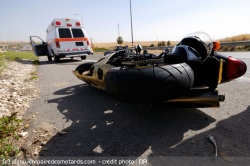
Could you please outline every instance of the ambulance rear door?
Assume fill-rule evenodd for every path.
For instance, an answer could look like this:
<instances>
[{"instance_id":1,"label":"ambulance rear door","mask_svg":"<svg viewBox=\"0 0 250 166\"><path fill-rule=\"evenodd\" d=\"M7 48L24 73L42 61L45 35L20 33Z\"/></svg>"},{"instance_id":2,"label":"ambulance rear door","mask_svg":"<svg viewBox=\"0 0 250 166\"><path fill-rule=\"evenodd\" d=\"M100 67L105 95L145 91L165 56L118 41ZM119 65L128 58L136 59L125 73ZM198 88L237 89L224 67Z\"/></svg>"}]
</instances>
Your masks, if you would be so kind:
<instances>
[{"instance_id":1,"label":"ambulance rear door","mask_svg":"<svg viewBox=\"0 0 250 166\"><path fill-rule=\"evenodd\" d=\"M36 56L47 56L48 54L47 44L38 36L30 36L30 42L34 52Z\"/></svg>"}]
</instances>

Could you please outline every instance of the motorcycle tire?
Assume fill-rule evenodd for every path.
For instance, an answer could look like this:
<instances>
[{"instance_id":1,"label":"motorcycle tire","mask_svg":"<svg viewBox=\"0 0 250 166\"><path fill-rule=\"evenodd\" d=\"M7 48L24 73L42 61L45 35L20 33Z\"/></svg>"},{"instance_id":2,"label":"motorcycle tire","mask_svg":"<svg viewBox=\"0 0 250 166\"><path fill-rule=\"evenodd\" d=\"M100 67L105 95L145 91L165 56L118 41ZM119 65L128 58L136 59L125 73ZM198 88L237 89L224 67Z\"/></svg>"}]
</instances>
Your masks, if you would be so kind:
<instances>
[{"instance_id":1,"label":"motorcycle tire","mask_svg":"<svg viewBox=\"0 0 250 166\"><path fill-rule=\"evenodd\" d=\"M86 62L88 63L84 63L78 66L75 70L79 72L79 74L81 74L86 71L90 70L91 66L97 62Z\"/></svg>"},{"instance_id":2,"label":"motorcycle tire","mask_svg":"<svg viewBox=\"0 0 250 166\"><path fill-rule=\"evenodd\" d=\"M125 68L117 67L110 69L107 73L105 80L105 90L113 97L121 101L137 103L160 102L172 99L177 98L186 94L190 89L193 85L194 79L194 75L193 71L191 67L185 63L181 63L179 64L168 65L160 66L155 66L140 68Z\"/></svg>"}]
</instances>

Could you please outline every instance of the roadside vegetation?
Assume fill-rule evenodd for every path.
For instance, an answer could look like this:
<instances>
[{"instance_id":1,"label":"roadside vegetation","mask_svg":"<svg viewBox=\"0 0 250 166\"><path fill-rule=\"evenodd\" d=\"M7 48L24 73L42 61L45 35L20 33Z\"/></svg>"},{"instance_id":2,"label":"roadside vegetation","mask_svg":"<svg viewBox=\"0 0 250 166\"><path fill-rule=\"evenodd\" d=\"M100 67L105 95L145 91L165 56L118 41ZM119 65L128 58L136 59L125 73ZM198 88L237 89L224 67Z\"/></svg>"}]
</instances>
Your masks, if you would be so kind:
<instances>
[{"instance_id":1,"label":"roadside vegetation","mask_svg":"<svg viewBox=\"0 0 250 166\"><path fill-rule=\"evenodd\" d=\"M218 41L225 42L230 42L239 41L243 41L250 40L250 34L243 34L235 36L224 38L225 39L221 39Z\"/></svg>"},{"instance_id":2,"label":"roadside vegetation","mask_svg":"<svg viewBox=\"0 0 250 166\"><path fill-rule=\"evenodd\" d=\"M109 50L108 48L100 47L95 47L94 46L93 51L98 52L103 52Z\"/></svg>"},{"instance_id":3,"label":"roadside vegetation","mask_svg":"<svg viewBox=\"0 0 250 166\"><path fill-rule=\"evenodd\" d=\"M38 64L39 62L38 58L35 56L33 52L0 52L0 74L1 72L6 66L5 67L5 63L8 59L9 61L22 60L29 60L33 62L34 64Z\"/></svg>"},{"instance_id":4,"label":"roadside vegetation","mask_svg":"<svg viewBox=\"0 0 250 166\"><path fill-rule=\"evenodd\" d=\"M19 138L18 133L20 133L20 131L22 120L19 119L16 112L15 112L8 116L0 116L0 162L2 158L3 159L17 155L17 154L19 150L14 145L14 144ZM1 73L4 69L6 66L6 62L9 61L24 60L31 61L36 65L39 61L37 57L35 56L33 52L0 52L0 76L1 78ZM37 76L35 72L34 73L30 73L31 77L30 80L35 78L36 80ZM1 161L0 164L1 166Z\"/></svg>"},{"instance_id":5,"label":"roadside vegetation","mask_svg":"<svg viewBox=\"0 0 250 166\"><path fill-rule=\"evenodd\" d=\"M250 34L242 34L240 35L229 37L222 39L218 40L221 42L230 42L241 41L245 41L250 40ZM222 47L218 50L223 51L250 51L250 46L243 46L229 47L223 46L225 47Z\"/></svg>"},{"instance_id":6,"label":"roadside vegetation","mask_svg":"<svg viewBox=\"0 0 250 166\"><path fill-rule=\"evenodd\" d=\"M17 148L12 144L19 139L18 133L20 130L20 125L21 121L18 117L17 119L17 113L14 113L10 116L5 116L1 118L0 119L0 159L7 159L8 157L12 157L18 154L19 150L19 148Z\"/></svg>"}]
</instances>

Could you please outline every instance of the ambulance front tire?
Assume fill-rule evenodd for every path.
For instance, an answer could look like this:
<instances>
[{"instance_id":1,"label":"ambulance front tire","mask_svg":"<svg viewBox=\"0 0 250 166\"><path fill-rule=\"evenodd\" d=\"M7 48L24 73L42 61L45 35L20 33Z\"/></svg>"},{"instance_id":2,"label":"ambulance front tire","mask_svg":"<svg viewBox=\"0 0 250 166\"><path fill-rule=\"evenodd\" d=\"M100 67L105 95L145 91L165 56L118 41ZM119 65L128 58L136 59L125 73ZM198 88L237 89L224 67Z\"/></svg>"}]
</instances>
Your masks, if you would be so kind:
<instances>
[{"instance_id":1,"label":"ambulance front tire","mask_svg":"<svg viewBox=\"0 0 250 166\"><path fill-rule=\"evenodd\" d=\"M52 61L52 56L47 55L49 56L47 56L48 60L48 61Z\"/></svg>"},{"instance_id":2,"label":"ambulance front tire","mask_svg":"<svg viewBox=\"0 0 250 166\"><path fill-rule=\"evenodd\" d=\"M85 60L86 58L86 54L85 56L81 56L81 60Z\"/></svg>"},{"instance_id":3,"label":"ambulance front tire","mask_svg":"<svg viewBox=\"0 0 250 166\"><path fill-rule=\"evenodd\" d=\"M60 61L60 57L56 56L53 50L52 51L52 52L55 62L59 62Z\"/></svg>"},{"instance_id":4,"label":"ambulance front tire","mask_svg":"<svg viewBox=\"0 0 250 166\"><path fill-rule=\"evenodd\" d=\"M56 62L59 62L60 61L60 57L56 56L54 57Z\"/></svg>"}]
</instances>

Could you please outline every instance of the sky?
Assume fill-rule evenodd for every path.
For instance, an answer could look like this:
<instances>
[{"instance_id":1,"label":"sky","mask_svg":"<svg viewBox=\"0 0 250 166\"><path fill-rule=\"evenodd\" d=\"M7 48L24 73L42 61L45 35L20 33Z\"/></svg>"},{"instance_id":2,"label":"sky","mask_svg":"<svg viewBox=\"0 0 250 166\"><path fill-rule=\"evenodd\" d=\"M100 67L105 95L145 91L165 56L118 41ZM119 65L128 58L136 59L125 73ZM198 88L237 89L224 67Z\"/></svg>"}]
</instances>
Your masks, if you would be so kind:
<instances>
[{"instance_id":1,"label":"sky","mask_svg":"<svg viewBox=\"0 0 250 166\"><path fill-rule=\"evenodd\" d=\"M178 41L188 34L198 31L203 31L210 35L213 40L220 39L241 34L250 34L250 0L211 0L207 1L199 0L131 0L132 9L133 37L134 41ZM0 42L7 41L7 42L16 41L29 41L29 36L34 35L46 40L46 30L48 26L54 18L72 18L81 20L80 14L82 17L84 28L88 35L88 37L92 39L93 43L108 42L116 42L118 35L118 23L119 25L119 31L124 41L131 42L130 0L44 0L40 1L30 0L0 0Z\"/></svg>"}]
</instances>

